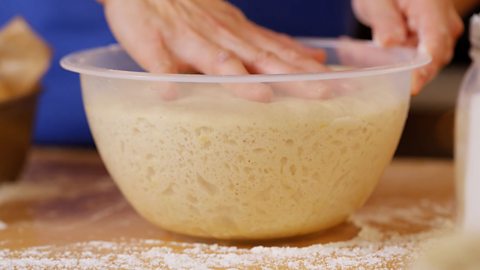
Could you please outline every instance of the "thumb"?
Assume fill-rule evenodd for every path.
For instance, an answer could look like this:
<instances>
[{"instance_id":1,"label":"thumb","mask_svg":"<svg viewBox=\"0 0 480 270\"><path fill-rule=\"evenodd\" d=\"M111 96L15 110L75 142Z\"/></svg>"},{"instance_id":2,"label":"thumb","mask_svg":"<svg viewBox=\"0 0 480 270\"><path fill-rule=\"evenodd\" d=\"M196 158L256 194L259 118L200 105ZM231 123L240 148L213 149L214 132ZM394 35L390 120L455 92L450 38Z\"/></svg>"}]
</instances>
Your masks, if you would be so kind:
<instances>
[{"instance_id":1,"label":"thumb","mask_svg":"<svg viewBox=\"0 0 480 270\"><path fill-rule=\"evenodd\" d=\"M381 46L391 46L404 43L407 38L407 28L401 12L395 1L389 0L353 0L353 9L358 19L363 23L371 27L372 29L374 41Z\"/></svg>"}]
</instances>

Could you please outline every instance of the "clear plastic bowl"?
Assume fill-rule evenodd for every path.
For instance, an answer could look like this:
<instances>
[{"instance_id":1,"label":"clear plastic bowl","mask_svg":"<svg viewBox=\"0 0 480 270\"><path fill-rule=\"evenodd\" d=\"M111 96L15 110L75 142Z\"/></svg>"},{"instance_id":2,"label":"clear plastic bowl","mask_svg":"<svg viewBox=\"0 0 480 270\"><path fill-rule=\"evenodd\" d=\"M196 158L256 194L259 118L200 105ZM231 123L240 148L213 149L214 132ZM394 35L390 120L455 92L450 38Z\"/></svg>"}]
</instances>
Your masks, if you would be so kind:
<instances>
[{"instance_id":1,"label":"clear plastic bowl","mask_svg":"<svg viewBox=\"0 0 480 270\"><path fill-rule=\"evenodd\" d=\"M143 72L119 46L115 45L72 54L61 60L63 68L80 73L84 102L90 126L101 156L114 180L133 207L146 219L168 230L189 235L227 239L267 239L305 234L331 227L342 222L366 201L394 154L406 118L413 70L430 62L429 58L406 48L381 49L368 42L348 40L301 39L308 46L324 48L327 54L327 61L336 71L311 74L257 75L237 76L212 76L196 74L154 74ZM260 87L274 93L269 101L253 101L247 92Z\"/></svg>"}]
</instances>

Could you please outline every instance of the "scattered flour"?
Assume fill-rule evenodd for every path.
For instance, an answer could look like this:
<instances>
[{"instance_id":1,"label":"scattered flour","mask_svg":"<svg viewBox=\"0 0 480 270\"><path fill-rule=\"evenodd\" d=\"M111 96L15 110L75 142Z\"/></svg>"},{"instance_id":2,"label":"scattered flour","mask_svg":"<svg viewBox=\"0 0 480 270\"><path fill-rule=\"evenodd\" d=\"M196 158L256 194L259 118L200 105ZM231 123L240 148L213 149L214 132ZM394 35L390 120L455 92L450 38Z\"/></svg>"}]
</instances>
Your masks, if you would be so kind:
<instances>
[{"instance_id":1,"label":"scattered flour","mask_svg":"<svg viewBox=\"0 0 480 270\"><path fill-rule=\"evenodd\" d=\"M358 213L351 218L351 222L362 230L355 238L347 241L323 244L317 244L305 247L270 247L258 246L251 248L243 248L213 244L172 242L157 240L124 240L113 242L93 241L62 246L48 246L34 247L17 250L0 249L0 269L43 269L47 268L70 269L259 269L259 265L264 269L406 269L420 253L424 244L451 231L453 227L451 216L453 206L450 202L442 204L424 200L418 204L401 208L386 204L372 214ZM420 232L402 234L394 230L385 230L385 223L396 224L397 222L423 226L428 228ZM432 213L437 218L431 219Z\"/></svg>"},{"instance_id":2,"label":"scattered flour","mask_svg":"<svg viewBox=\"0 0 480 270\"><path fill-rule=\"evenodd\" d=\"M7 228L7 224L0 220L0 230L3 230Z\"/></svg>"}]
</instances>

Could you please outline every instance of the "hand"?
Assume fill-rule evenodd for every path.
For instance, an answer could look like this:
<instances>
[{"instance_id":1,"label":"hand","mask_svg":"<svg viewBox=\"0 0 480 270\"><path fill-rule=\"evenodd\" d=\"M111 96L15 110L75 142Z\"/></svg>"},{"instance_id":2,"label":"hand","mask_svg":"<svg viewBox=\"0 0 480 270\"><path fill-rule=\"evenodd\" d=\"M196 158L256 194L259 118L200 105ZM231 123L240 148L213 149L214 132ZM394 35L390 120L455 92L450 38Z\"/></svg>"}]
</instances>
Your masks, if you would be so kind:
<instances>
[{"instance_id":1,"label":"hand","mask_svg":"<svg viewBox=\"0 0 480 270\"><path fill-rule=\"evenodd\" d=\"M320 63L325 57L324 51L307 48L288 37L263 28L249 21L237 8L222 0L137 0L133 1L117 0L104 0L106 16L114 35L130 55L146 70L156 73L174 73L197 72L216 75L239 75L252 73L279 74L326 71L326 68ZM273 96L270 86L262 84L238 85L233 90L236 95L252 100L267 101ZM324 93L316 88L311 91L294 91L299 95L303 95L310 98L320 98Z\"/></svg>"},{"instance_id":2,"label":"hand","mask_svg":"<svg viewBox=\"0 0 480 270\"><path fill-rule=\"evenodd\" d=\"M463 31L463 25L459 16L456 12L453 3L449 0L352 0L355 13L359 20L372 27L373 35L375 41L382 46L393 46L397 45L416 46L420 52L429 54L432 58L432 62L427 66L415 72L412 91L413 94L417 94L425 84L433 78L443 66L450 62L453 55L454 46L458 38Z\"/></svg>"}]
</instances>

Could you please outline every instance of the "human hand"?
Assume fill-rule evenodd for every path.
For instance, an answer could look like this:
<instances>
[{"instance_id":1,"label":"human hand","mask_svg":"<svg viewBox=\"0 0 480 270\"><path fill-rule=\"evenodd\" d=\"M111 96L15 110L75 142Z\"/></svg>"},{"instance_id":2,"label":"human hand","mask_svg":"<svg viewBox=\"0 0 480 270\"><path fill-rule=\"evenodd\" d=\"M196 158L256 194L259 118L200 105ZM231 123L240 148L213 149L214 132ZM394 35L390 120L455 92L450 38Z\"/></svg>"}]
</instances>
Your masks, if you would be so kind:
<instances>
[{"instance_id":1,"label":"human hand","mask_svg":"<svg viewBox=\"0 0 480 270\"><path fill-rule=\"evenodd\" d=\"M113 33L125 49L145 70L156 73L175 73L198 72L215 75L237 75L261 73L266 74L282 74L325 71L326 67L321 64L325 57L324 51L304 47L292 39L256 25L248 20L237 8L222 0L138 0L134 1L114 0L104 0L106 16ZM273 95L271 87L264 84L235 85L232 90L238 96L255 101L269 101ZM321 87L317 88L307 87L303 91L291 90L289 94L311 98L323 98L325 89Z\"/></svg>"},{"instance_id":2,"label":"human hand","mask_svg":"<svg viewBox=\"0 0 480 270\"><path fill-rule=\"evenodd\" d=\"M412 89L412 94L418 94L423 86L435 76L441 68L451 60L456 41L463 31L463 25L459 16L456 12L452 0L352 0L353 7L356 15L361 22L372 27L373 37L376 42L382 46L392 46L399 45L414 46L418 48L419 52L429 54L432 58L432 62L427 66L416 71L414 75L414 79Z\"/></svg>"}]
</instances>

